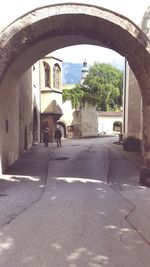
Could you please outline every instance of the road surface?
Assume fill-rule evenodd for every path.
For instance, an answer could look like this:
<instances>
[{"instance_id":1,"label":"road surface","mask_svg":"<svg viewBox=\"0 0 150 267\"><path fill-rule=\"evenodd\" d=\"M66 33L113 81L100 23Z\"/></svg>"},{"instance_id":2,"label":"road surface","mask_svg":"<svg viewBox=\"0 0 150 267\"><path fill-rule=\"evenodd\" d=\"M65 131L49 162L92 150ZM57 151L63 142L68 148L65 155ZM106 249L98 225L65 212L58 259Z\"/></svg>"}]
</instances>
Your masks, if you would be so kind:
<instances>
[{"instance_id":1,"label":"road surface","mask_svg":"<svg viewBox=\"0 0 150 267\"><path fill-rule=\"evenodd\" d=\"M138 187L138 178L136 170L132 162L126 160L122 154L112 144L115 139L99 138L94 139L74 140L64 142L62 148L56 148L55 145L45 148L49 155L48 172L44 189L38 199L32 203L22 212L7 224L3 225L0 230L0 267L98 267L102 266L111 267L150 267L150 249L149 245L129 223L128 217L134 209L134 205L121 196L120 190L130 190L134 187Z\"/></svg>"}]
</instances>

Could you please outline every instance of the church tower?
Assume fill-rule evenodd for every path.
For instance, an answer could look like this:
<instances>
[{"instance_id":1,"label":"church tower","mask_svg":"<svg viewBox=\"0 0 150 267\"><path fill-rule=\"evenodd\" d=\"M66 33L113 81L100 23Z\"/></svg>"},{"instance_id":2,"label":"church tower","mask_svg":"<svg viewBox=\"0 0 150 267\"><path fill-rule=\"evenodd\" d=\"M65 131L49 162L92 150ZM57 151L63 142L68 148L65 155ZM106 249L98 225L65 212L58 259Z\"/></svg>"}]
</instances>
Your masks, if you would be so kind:
<instances>
[{"instance_id":1,"label":"church tower","mask_svg":"<svg viewBox=\"0 0 150 267\"><path fill-rule=\"evenodd\" d=\"M82 72L81 75L81 85L84 81L84 80L88 74L89 72L89 70L87 64L86 58L85 57L83 64L83 66L81 72Z\"/></svg>"}]
</instances>

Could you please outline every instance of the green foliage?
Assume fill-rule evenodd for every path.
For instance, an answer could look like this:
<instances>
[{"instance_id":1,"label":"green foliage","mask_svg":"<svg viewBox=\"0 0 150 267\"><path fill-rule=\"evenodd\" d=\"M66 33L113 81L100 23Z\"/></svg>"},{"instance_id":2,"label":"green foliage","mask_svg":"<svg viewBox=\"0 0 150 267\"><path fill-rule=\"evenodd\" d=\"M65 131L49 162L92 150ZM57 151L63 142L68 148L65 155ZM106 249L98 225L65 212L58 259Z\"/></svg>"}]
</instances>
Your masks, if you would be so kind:
<instances>
[{"instance_id":1,"label":"green foliage","mask_svg":"<svg viewBox=\"0 0 150 267\"><path fill-rule=\"evenodd\" d=\"M119 110L121 105L122 105L122 89L123 73L116 68L111 66L110 64L95 64L89 69L89 73L82 84L79 84L75 86L72 90L63 90L63 99L64 101L68 100L72 100L71 101L73 108L77 108L79 105L82 106L87 102L92 105L97 107L103 111L115 110Z\"/></svg>"},{"instance_id":2,"label":"green foliage","mask_svg":"<svg viewBox=\"0 0 150 267\"><path fill-rule=\"evenodd\" d=\"M122 122L120 121L115 121L113 124L113 131L120 131L118 132L122 133Z\"/></svg>"},{"instance_id":3,"label":"green foliage","mask_svg":"<svg viewBox=\"0 0 150 267\"><path fill-rule=\"evenodd\" d=\"M63 91L63 100L64 102L68 100L70 100L72 104L72 106L75 110L77 108L80 102L82 102L82 100L84 96L84 92L81 87L80 84L77 84L74 88L70 89L71 90L65 89Z\"/></svg>"}]
</instances>

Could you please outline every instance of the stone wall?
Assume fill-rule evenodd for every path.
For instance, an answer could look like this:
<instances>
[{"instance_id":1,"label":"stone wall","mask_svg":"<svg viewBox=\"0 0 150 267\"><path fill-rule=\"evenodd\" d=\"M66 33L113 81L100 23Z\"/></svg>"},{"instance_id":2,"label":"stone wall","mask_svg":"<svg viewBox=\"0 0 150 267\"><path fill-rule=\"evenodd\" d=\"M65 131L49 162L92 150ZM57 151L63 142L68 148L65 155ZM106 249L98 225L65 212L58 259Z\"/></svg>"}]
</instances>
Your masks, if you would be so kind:
<instances>
[{"instance_id":1,"label":"stone wall","mask_svg":"<svg viewBox=\"0 0 150 267\"><path fill-rule=\"evenodd\" d=\"M32 73L31 69L24 74L20 82L19 89L20 87L19 98L19 154L21 155L24 151L28 149L32 146L33 136L33 130L32 126L33 120L33 108L32 89Z\"/></svg>"},{"instance_id":2,"label":"stone wall","mask_svg":"<svg viewBox=\"0 0 150 267\"><path fill-rule=\"evenodd\" d=\"M141 92L137 81L132 71L128 66L129 69L128 74L128 78L126 89L126 98L124 118L125 127L124 136L125 138L129 136L133 136L139 139L142 139L142 115L143 117L142 110L142 101Z\"/></svg>"},{"instance_id":3,"label":"stone wall","mask_svg":"<svg viewBox=\"0 0 150 267\"><path fill-rule=\"evenodd\" d=\"M138 82L134 74L131 69L127 63L126 74L126 79L125 84L126 84L125 88L126 92L125 107L124 105L125 110L124 115L124 137L130 136L134 136L139 139L142 139L142 116L143 118L142 109L142 98L141 93ZM148 37L150 37L150 5L145 11L141 19L140 23L141 29L145 32Z\"/></svg>"},{"instance_id":4,"label":"stone wall","mask_svg":"<svg viewBox=\"0 0 150 267\"><path fill-rule=\"evenodd\" d=\"M86 103L84 107L84 108L81 109L81 127L82 137L87 137L98 136L98 118L97 114L96 107L94 107Z\"/></svg>"},{"instance_id":5,"label":"stone wall","mask_svg":"<svg viewBox=\"0 0 150 267\"><path fill-rule=\"evenodd\" d=\"M1 124L0 131L0 148L1 162L1 166L0 168L2 172L4 170L17 159L19 155L19 88L18 84L14 82L11 85L10 81L7 77L7 81L5 81L5 90L1 91L0 92L0 126Z\"/></svg>"},{"instance_id":6,"label":"stone wall","mask_svg":"<svg viewBox=\"0 0 150 267\"><path fill-rule=\"evenodd\" d=\"M33 136L33 110L35 106L38 114L39 114L39 94L38 88L36 88L37 92L33 92L32 81L31 68L20 78L22 79L16 81L11 75L7 77L7 82L5 79L5 90L0 91L0 123L1 127L0 136L1 136L0 141L1 164L0 168L0 172L3 172L10 165L16 161L21 154L32 146ZM38 125L38 137L39 139L39 127ZM39 125L39 117L38 119L38 123Z\"/></svg>"}]
</instances>

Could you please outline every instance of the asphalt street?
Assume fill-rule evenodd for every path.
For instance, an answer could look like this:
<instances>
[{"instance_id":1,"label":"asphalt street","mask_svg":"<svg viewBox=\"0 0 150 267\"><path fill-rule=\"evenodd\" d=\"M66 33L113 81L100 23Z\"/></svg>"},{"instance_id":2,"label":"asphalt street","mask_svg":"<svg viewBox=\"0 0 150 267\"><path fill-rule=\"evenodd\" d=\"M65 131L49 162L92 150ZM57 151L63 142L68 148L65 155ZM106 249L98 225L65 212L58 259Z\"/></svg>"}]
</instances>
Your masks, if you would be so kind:
<instances>
[{"instance_id":1,"label":"asphalt street","mask_svg":"<svg viewBox=\"0 0 150 267\"><path fill-rule=\"evenodd\" d=\"M143 192L139 184L139 170L133 161L127 160L121 152L113 143L117 139L113 138L90 138L92 139L70 140L63 140L63 144L62 148L56 148L56 144L51 144L48 148L44 148L42 144L28 152L14 165L7 172L0 181L2 184L0 202L0 219L1 223L0 234L0 267L97 267L101 266L112 267L124 267L128 266L133 267L149 267L150 257L150 247L149 243L136 228L136 221L130 223L130 217L135 209L135 203L126 198L126 194L134 191Z\"/></svg>"}]
</instances>

